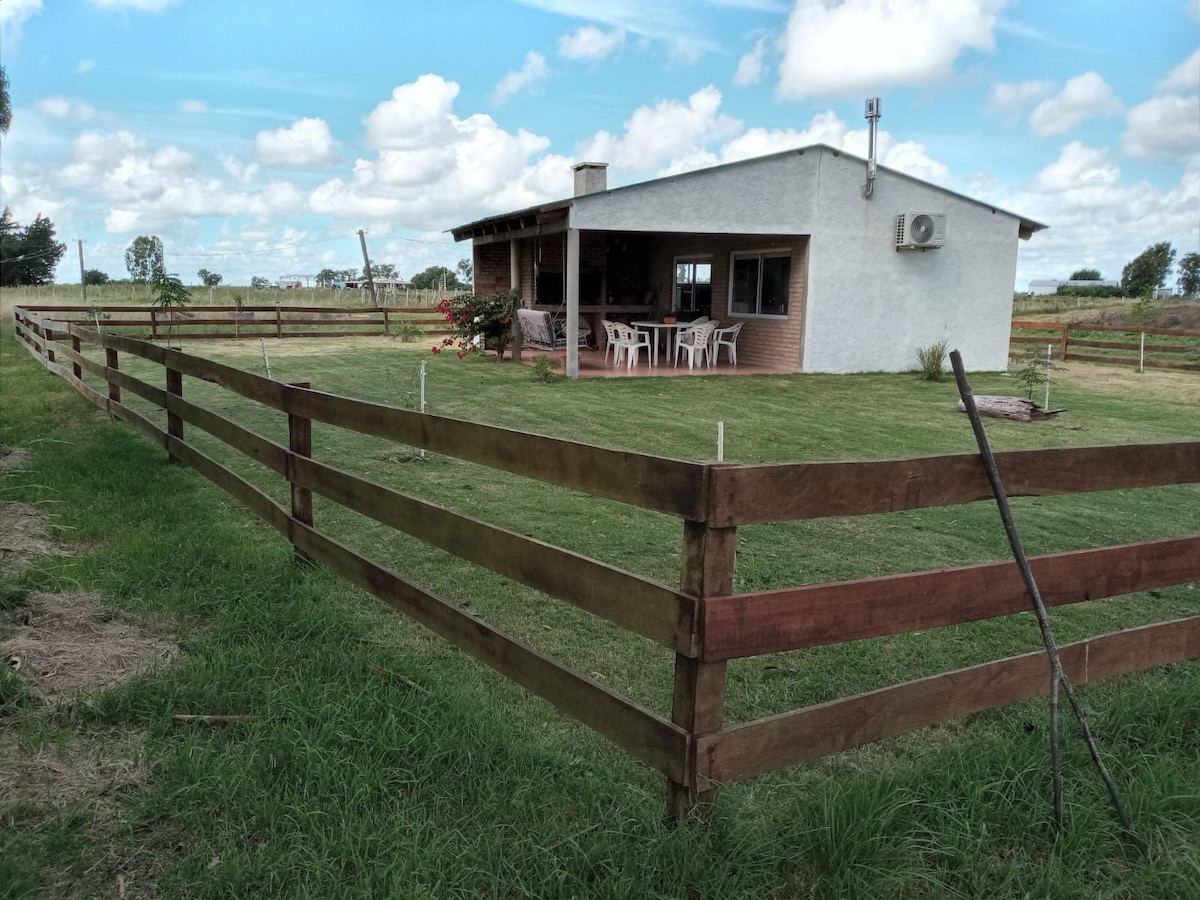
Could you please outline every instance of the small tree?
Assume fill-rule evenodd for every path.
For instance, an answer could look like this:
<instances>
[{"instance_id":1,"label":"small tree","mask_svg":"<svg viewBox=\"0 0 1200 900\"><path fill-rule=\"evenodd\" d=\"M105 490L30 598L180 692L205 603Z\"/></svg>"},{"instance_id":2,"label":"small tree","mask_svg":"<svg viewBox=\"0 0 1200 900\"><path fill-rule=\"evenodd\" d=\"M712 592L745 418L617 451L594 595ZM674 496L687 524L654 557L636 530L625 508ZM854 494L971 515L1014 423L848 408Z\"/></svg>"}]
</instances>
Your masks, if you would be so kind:
<instances>
[{"instance_id":1,"label":"small tree","mask_svg":"<svg viewBox=\"0 0 1200 900\"><path fill-rule=\"evenodd\" d=\"M105 272L97 269L87 269L84 274L84 284L88 286L98 286L110 283L111 279Z\"/></svg>"},{"instance_id":2,"label":"small tree","mask_svg":"<svg viewBox=\"0 0 1200 900\"><path fill-rule=\"evenodd\" d=\"M463 258L457 262L456 269L462 281L466 285L471 285L473 282L473 263L468 258Z\"/></svg>"},{"instance_id":3,"label":"small tree","mask_svg":"<svg viewBox=\"0 0 1200 900\"><path fill-rule=\"evenodd\" d=\"M157 236L137 236L127 249L125 256L126 265L132 280L149 285L160 275L164 273L164 254L162 242Z\"/></svg>"},{"instance_id":4,"label":"small tree","mask_svg":"<svg viewBox=\"0 0 1200 900\"><path fill-rule=\"evenodd\" d=\"M1121 286L1129 297L1151 296L1155 289L1163 286L1174 261L1176 253L1169 242L1161 242L1150 246L1126 265L1122 272Z\"/></svg>"},{"instance_id":5,"label":"small tree","mask_svg":"<svg viewBox=\"0 0 1200 900\"><path fill-rule=\"evenodd\" d=\"M1070 275L1069 280L1074 281L1098 281L1102 280L1101 275L1098 269L1090 268L1084 268L1075 271Z\"/></svg>"},{"instance_id":6,"label":"small tree","mask_svg":"<svg viewBox=\"0 0 1200 900\"><path fill-rule=\"evenodd\" d=\"M186 306L191 298L190 293L176 274L169 274L160 271L156 274L152 283L152 304L168 314L167 344L169 348L171 334L174 327L174 317L170 311Z\"/></svg>"},{"instance_id":7,"label":"small tree","mask_svg":"<svg viewBox=\"0 0 1200 900\"><path fill-rule=\"evenodd\" d=\"M1180 292L1183 296L1193 298L1200 294L1200 252L1193 251L1185 255L1178 264L1179 274L1177 285Z\"/></svg>"},{"instance_id":8,"label":"small tree","mask_svg":"<svg viewBox=\"0 0 1200 900\"><path fill-rule=\"evenodd\" d=\"M254 276L251 278L250 285L251 289L259 290L266 289L270 286L270 282L267 278L259 276Z\"/></svg>"},{"instance_id":9,"label":"small tree","mask_svg":"<svg viewBox=\"0 0 1200 900\"><path fill-rule=\"evenodd\" d=\"M218 286L224 278L220 274L211 272L203 268L196 273L200 279L202 284L206 287L212 288Z\"/></svg>"},{"instance_id":10,"label":"small tree","mask_svg":"<svg viewBox=\"0 0 1200 900\"><path fill-rule=\"evenodd\" d=\"M502 359L511 335L511 325L518 301L518 294L515 290L489 297L467 295L442 299L437 308L445 317L454 334L433 347L433 352L438 355L443 349L457 344L456 356L460 359L478 350L476 339L481 338L485 346L492 345L497 349L497 361Z\"/></svg>"}]
</instances>

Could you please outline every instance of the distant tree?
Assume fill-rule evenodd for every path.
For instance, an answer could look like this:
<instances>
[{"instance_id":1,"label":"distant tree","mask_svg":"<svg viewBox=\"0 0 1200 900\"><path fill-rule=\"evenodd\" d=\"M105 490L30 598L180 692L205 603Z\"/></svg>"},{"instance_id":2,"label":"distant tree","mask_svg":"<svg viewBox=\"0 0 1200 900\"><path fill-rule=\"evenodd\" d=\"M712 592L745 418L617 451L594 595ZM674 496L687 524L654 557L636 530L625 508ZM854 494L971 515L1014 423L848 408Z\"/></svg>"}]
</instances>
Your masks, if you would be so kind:
<instances>
[{"instance_id":1,"label":"distant tree","mask_svg":"<svg viewBox=\"0 0 1200 900\"><path fill-rule=\"evenodd\" d=\"M370 268L373 278L395 278L399 277L395 265L390 263L376 263L373 259L370 262ZM365 265L360 273L354 273L351 277L364 279L368 276Z\"/></svg>"},{"instance_id":2,"label":"distant tree","mask_svg":"<svg viewBox=\"0 0 1200 900\"><path fill-rule=\"evenodd\" d=\"M1102 280L1101 275L1098 269L1090 268L1085 268L1077 270L1071 274L1069 280L1074 281L1098 281Z\"/></svg>"},{"instance_id":3,"label":"distant tree","mask_svg":"<svg viewBox=\"0 0 1200 900\"><path fill-rule=\"evenodd\" d=\"M12 115L8 80L4 66L0 66L0 134L7 134L10 128Z\"/></svg>"},{"instance_id":4,"label":"distant tree","mask_svg":"<svg viewBox=\"0 0 1200 900\"><path fill-rule=\"evenodd\" d=\"M1200 295L1200 253L1192 251L1185 255L1178 264L1179 274L1177 285L1179 292L1184 296L1194 298Z\"/></svg>"},{"instance_id":5,"label":"distant tree","mask_svg":"<svg viewBox=\"0 0 1200 900\"><path fill-rule=\"evenodd\" d=\"M90 286L96 286L109 284L111 280L109 276L103 271L96 269L87 269L84 274L84 284Z\"/></svg>"},{"instance_id":6,"label":"distant tree","mask_svg":"<svg viewBox=\"0 0 1200 900\"><path fill-rule=\"evenodd\" d=\"M463 287L454 272L445 266L432 266L414 276L411 280L414 287L421 289L432 289L441 288L444 278L446 290L457 290Z\"/></svg>"},{"instance_id":7,"label":"distant tree","mask_svg":"<svg viewBox=\"0 0 1200 900\"><path fill-rule=\"evenodd\" d=\"M270 282L267 278L259 276L255 276L251 278L250 285L251 288L256 290L270 288Z\"/></svg>"},{"instance_id":8,"label":"distant tree","mask_svg":"<svg viewBox=\"0 0 1200 900\"><path fill-rule=\"evenodd\" d=\"M133 281L149 284L164 272L164 254L162 242L157 236L137 236L129 246L125 255L126 266Z\"/></svg>"},{"instance_id":9,"label":"distant tree","mask_svg":"<svg viewBox=\"0 0 1200 900\"><path fill-rule=\"evenodd\" d=\"M457 271L461 277L461 281L468 286L473 283L473 264L470 259L464 258L459 260L456 266Z\"/></svg>"},{"instance_id":10,"label":"distant tree","mask_svg":"<svg viewBox=\"0 0 1200 900\"><path fill-rule=\"evenodd\" d=\"M203 268L196 272L203 285L210 288L218 286L223 279L223 276L217 273L210 272L209 270Z\"/></svg>"},{"instance_id":11,"label":"distant tree","mask_svg":"<svg viewBox=\"0 0 1200 900\"><path fill-rule=\"evenodd\" d=\"M1122 272L1121 285L1127 295L1132 297L1151 296L1156 288L1162 287L1174 261L1176 252L1169 242L1161 242L1150 246L1138 256L1126 264Z\"/></svg>"},{"instance_id":12,"label":"distant tree","mask_svg":"<svg viewBox=\"0 0 1200 900\"><path fill-rule=\"evenodd\" d=\"M338 273L334 270L330 268L324 268L317 273L314 280L317 287L327 288L332 287L333 283L338 280Z\"/></svg>"},{"instance_id":13,"label":"distant tree","mask_svg":"<svg viewBox=\"0 0 1200 900\"><path fill-rule=\"evenodd\" d=\"M66 250L66 245L55 240L55 230L52 222L46 217L38 215L32 224L23 228L12 218L10 210L6 208L0 214L0 285L8 286L49 284L53 282L55 270Z\"/></svg>"}]
</instances>

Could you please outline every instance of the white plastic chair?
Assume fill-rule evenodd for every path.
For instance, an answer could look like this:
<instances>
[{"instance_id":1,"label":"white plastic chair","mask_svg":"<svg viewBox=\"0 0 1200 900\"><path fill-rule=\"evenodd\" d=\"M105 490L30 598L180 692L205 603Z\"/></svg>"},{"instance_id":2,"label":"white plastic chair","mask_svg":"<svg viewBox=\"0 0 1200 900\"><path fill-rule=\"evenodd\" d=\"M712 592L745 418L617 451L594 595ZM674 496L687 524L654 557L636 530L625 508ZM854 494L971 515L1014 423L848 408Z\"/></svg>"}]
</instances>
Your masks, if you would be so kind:
<instances>
[{"instance_id":1,"label":"white plastic chair","mask_svg":"<svg viewBox=\"0 0 1200 900\"><path fill-rule=\"evenodd\" d=\"M729 327L715 329L712 334L710 345L708 362L710 367L714 367L718 362L719 348L723 346L727 347L730 362L735 368L737 364L736 349L736 339L744 323L739 322Z\"/></svg>"},{"instance_id":2,"label":"white plastic chair","mask_svg":"<svg viewBox=\"0 0 1200 900\"><path fill-rule=\"evenodd\" d=\"M681 352L687 352L689 369L694 368L698 356L701 363L705 360L710 338L718 323L710 320L681 330L676 341L675 360L676 367Z\"/></svg>"},{"instance_id":3,"label":"white plastic chair","mask_svg":"<svg viewBox=\"0 0 1200 900\"><path fill-rule=\"evenodd\" d=\"M614 323L618 333L618 346L616 362L619 366L621 356L625 356L628 370L638 363L640 350L644 348L647 352L648 360L651 355L651 337L649 333L621 323Z\"/></svg>"},{"instance_id":4,"label":"white plastic chair","mask_svg":"<svg viewBox=\"0 0 1200 900\"><path fill-rule=\"evenodd\" d=\"M618 323L607 320L600 321L606 333L605 363L608 363L609 350L613 350L614 362L619 364L620 348L618 341L620 336L617 327Z\"/></svg>"}]
</instances>

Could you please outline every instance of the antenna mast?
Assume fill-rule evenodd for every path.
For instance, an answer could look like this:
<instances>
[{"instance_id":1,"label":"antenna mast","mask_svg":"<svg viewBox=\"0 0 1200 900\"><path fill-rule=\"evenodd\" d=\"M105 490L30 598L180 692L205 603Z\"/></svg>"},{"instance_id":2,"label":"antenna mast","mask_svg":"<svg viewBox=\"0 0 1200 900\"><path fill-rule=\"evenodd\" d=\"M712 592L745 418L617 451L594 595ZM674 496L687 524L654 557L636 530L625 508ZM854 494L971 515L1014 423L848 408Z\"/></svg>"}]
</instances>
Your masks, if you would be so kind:
<instances>
[{"instance_id":1,"label":"antenna mast","mask_svg":"<svg viewBox=\"0 0 1200 900\"><path fill-rule=\"evenodd\" d=\"M866 181L862 189L863 200L872 200L876 175L876 148L877 122L881 115L881 100L877 97L866 99L865 110L865 117L868 122L868 153Z\"/></svg>"}]
</instances>

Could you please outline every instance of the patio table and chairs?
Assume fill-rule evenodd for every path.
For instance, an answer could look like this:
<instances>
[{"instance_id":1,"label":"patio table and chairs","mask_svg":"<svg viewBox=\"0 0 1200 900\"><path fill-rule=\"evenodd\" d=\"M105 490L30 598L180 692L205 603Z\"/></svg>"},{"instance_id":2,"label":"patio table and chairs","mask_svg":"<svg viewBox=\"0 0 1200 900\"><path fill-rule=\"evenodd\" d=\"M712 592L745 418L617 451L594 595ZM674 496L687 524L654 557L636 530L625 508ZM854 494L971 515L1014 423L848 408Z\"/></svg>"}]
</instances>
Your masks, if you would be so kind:
<instances>
[{"instance_id":1,"label":"patio table and chairs","mask_svg":"<svg viewBox=\"0 0 1200 900\"><path fill-rule=\"evenodd\" d=\"M678 366L679 356L686 352L688 359L688 368L692 369L696 365L698 357L701 363L709 360L710 340L719 323L715 321L709 320L698 323L694 323L679 333L676 342L674 364Z\"/></svg>"},{"instance_id":2,"label":"patio table and chairs","mask_svg":"<svg viewBox=\"0 0 1200 900\"><path fill-rule=\"evenodd\" d=\"M738 322L730 326L716 329L712 332L708 357L709 366L714 367L718 360L719 351L722 346L727 348L727 354L730 362L735 368L737 364L736 345L737 337L744 323Z\"/></svg>"},{"instance_id":3,"label":"patio table and chairs","mask_svg":"<svg viewBox=\"0 0 1200 900\"><path fill-rule=\"evenodd\" d=\"M612 323L616 334L616 345L615 364L619 366L623 355L625 357L627 369L631 369L637 364L641 349L646 349L649 358L652 354L652 343L649 333L637 330L621 323Z\"/></svg>"},{"instance_id":4,"label":"patio table and chairs","mask_svg":"<svg viewBox=\"0 0 1200 900\"><path fill-rule=\"evenodd\" d=\"M665 335L665 350L667 358L671 358L676 341L676 334L686 330L703 321L708 321L706 317L692 322L635 321L630 323L632 327L645 332L652 337L651 344L651 366L658 366L658 337L660 333Z\"/></svg>"}]
</instances>

